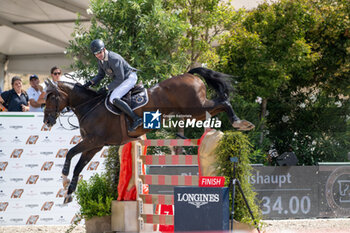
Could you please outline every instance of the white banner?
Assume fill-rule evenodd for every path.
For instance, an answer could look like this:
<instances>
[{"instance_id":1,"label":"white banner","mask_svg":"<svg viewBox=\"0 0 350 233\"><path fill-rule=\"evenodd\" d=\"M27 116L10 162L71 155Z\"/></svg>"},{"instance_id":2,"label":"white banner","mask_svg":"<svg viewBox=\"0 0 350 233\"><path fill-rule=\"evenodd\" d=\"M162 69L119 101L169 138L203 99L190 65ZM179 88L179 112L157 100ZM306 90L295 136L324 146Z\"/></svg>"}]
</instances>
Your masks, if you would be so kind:
<instances>
[{"instance_id":1,"label":"white banner","mask_svg":"<svg viewBox=\"0 0 350 233\"><path fill-rule=\"evenodd\" d=\"M58 120L57 124L50 129L43 124L43 113L36 113L0 112L0 225L69 225L74 221L79 210L79 206L74 199L71 204L63 204L64 197L66 190L63 189L61 174L67 151L81 141L81 138L79 129L71 130L68 121L74 125L79 125L76 116L61 116L62 126ZM81 174L81 179L87 180L96 173L100 173L104 171L104 161L108 148L104 147L84 168ZM80 157L78 153L72 160L69 178L71 178L74 168Z\"/></svg>"}]
</instances>

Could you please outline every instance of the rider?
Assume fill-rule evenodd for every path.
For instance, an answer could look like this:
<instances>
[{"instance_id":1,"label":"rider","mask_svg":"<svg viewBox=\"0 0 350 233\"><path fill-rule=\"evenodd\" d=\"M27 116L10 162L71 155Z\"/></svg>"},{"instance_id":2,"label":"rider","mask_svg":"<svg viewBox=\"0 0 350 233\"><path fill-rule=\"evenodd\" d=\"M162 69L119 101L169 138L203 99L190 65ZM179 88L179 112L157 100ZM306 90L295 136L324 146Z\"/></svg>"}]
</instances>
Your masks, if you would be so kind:
<instances>
[{"instance_id":1,"label":"rider","mask_svg":"<svg viewBox=\"0 0 350 233\"><path fill-rule=\"evenodd\" d=\"M133 122L129 129L131 131L137 130L135 129L142 124L142 118L141 118L133 112L129 105L121 99L127 93L134 87L137 82L137 78L136 69L132 67L125 61L123 57L116 53L115 52L106 50L105 46L102 40L96 39L91 42L90 47L92 52L98 60L98 74L90 81L84 84L84 87L89 87L89 86L98 84L105 76L105 74L111 76L113 80L108 86L108 90L112 92L108 100L127 115L132 118Z\"/></svg>"}]
</instances>

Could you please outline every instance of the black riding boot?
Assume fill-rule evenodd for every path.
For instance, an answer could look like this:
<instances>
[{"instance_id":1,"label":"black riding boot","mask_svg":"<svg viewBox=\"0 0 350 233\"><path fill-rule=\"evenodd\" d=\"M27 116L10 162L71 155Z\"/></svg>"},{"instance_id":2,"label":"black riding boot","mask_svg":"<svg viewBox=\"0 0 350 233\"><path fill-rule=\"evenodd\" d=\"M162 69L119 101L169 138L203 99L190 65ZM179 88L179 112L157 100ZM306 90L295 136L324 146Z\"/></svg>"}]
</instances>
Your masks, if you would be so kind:
<instances>
[{"instance_id":1,"label":"black riding boot","mask_svg":"<svg viewBox=\"0 0 350 233\"><path fill-rule=\"evenodd\" d=\"M113 104L127 115L132 118L133 122L129 129L129 131L135 131L138 126L142 125L142 118L141 118L133 112L129 105L122 100L118 98L114 98L116 99L113 99Z\"/></svg>"}]
</instances>

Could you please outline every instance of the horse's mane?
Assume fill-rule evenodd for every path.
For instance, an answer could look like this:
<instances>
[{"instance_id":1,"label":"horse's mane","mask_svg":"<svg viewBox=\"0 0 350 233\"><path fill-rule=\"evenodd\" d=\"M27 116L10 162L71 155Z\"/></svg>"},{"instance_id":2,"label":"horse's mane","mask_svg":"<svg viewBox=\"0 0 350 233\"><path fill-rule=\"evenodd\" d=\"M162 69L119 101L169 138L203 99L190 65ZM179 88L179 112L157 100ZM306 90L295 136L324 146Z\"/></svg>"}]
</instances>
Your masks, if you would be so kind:
<instances>
[{"instance_id":1,"label":"horse's mane","mask_svg":"<svg viewBox=\"0 0 350 233\"><path fill-rule=\"evenodd\" d=\"M73 83L65 81L58 81L63 84L63 87L66 86L70 89L71 89L75 92L76 92L80 95L87 95L93 98L99 95L97 93L95 90L87 88L85 88L82 84L78 83Z\"/></svg>"},{"instance_id":2,"label":"horse's mane","mask_svg":"<svg viewBox=\"0 0 350 233\"><path fill-rule=\"evenodd\" d=\"M95 90L84 87L83 85L79 83L75 83L74 86L74 88L73 89L78 91L82 93L85 93L92 97L94 97L98 96L97 92Z\"/></svg>"},{"instance_id":3,"label":"horse's mane","mask_svg":"<svg viewBox=\"0 0 350 233\"><path fill-rule=\"evenodd\" d=\"M106 95L101 95L99 94L95 91L91 89L85 87L79 83L74 83L63 81L58 81L57 85L53 84L48 85L47 88L47 96L58 91L61 91L66 93L77 101L81 103L88 102L92 105L97 103L101 101L105 96Z\"/></svg>"}]
</instances>

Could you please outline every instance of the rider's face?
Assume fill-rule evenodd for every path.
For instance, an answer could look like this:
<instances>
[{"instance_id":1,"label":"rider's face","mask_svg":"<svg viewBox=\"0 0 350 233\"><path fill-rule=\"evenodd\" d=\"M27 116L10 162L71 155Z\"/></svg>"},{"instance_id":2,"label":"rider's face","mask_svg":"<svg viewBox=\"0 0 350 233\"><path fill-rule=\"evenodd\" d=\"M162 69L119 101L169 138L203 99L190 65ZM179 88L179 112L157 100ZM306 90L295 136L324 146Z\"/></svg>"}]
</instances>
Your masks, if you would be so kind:
<instances>
[{"instance_id":1,"label":"rider's face","mask_svg":"<svg viewBox=\"0 0 350 233\"><path fill-rule=\"evenodd\" d=\"M95 54L96 58L100 59L98 60L103 60L105 55L105 49L106 48L102 49L99 53Z\"/></svg>"}]
</instances>

